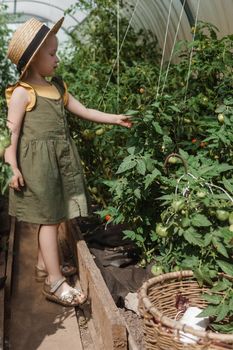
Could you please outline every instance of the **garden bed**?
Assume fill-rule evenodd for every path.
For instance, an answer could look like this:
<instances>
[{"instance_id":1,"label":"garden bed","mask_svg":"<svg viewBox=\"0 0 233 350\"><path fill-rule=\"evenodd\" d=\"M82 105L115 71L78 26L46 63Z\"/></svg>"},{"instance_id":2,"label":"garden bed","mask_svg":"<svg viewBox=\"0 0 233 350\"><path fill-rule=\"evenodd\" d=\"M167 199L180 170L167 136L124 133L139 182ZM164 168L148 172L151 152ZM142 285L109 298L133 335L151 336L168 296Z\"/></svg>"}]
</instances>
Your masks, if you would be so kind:
<instances>
[{"instance_id":1,"label":"garden bed","mask_svg":"<svg viewBox=\"0 0 233 350\"><path fill-rule=\"evenodd\" d=\"M98 277L98 283L109 294L113 310L115 310L115 303L118 308L118 313L125 323L127 334L127 339L128 345L133 349L143 350L143 342L143 334L142 321L141 317L131 310L126 308L124 300L128 293L137 293L143 282L151 276L150 267L145 269L137 265L137 258L135 246L132 246L132 242L126 241L122 241L122 231L123 227L120 225L110 225L107 227L99 223L89 223L78 220L72 222L71 230L73 235L78 241L78 265L80 269L79 273L81 282L87 285L93 285L90 281L92 272L89 271L94 271L94 275ZM79 226L83 232L86 242L79 241L82 236L79 231ZM92 310L93 319L98 318ZM100 271L102 276L100 284L99 273ZM92 268L88 268L89 264L91 264ZM119 246L119 242L124 245ZM112 349L112 347L107 347L107 349ZM84 258L85 262L82 261Z\"/></svg>"},{"instance_id":2,"label":"garden bed","mask_svg":"<svg viewBox=\"0 0 233 350\"><path fill-rule=\"evenodd\" d=\"M130 349L139 350L143 349L142 340L143 336L142 331L142 323L140 317L132 311L128 310L123 307L123 295L127 291L122 286L120 282L115 281L114 286L116 292L117 289L119 293L114 292L112 296L107 288L109 281L111 281L110 286L113 287L112 281L113 271L116 271L113 266L110 266L110 271L112 268L112 273L101 275L102 271L100 268L99 263L95 264L97 258L93 254L92 249L90 249L82 238L82 234L79 229L77 223L74 219L68 229L72 234L71 239L75 239L77 242L77 255L80 281L83 289L88 291L91 307L92 327L94 327L96 334L98 334L98 341L102 342L101 349ZM118 306L121 304L118 309L114 301L117 301Z\"/></svg>"}]
</instances>

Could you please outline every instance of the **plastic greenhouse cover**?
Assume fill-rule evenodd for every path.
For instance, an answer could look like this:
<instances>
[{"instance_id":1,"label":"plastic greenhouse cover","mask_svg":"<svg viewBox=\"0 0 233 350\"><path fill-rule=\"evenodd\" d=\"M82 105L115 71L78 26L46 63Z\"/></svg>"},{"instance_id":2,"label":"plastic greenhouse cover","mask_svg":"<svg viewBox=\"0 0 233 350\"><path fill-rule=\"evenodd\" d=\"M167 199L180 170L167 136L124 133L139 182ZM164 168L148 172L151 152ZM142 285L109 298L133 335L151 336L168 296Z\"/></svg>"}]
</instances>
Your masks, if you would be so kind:
<instances>
[{"instance_id":1,"label":"plastic greenhouse cover","mask_svg":"<svg viewBox=\"0 0 233 350\"><path fill-rule=\"evenodd\" d=\"M76 1L70 0L61 1L61 0L22 0L5 0L1 1L8 6L7 12L12 14L16 14L12 21L10 25L12 29L16 28L20 22L24 22L26 20L31 17L36 17L43 22L50 26L63 16L65 11L72 5L76 4ZM71 14L66 14L64 22L62 28L58 34L59 41L63 41L66 37L65 33L71 29L74 26L78 24L84 20L87 14L84 12L79 11L75 16Z\"/></svg>"},{"instance_id":2,"label":"plastic greenhouse cover","mask_svg":"<svg viewBox=\"0 0 233 350\"><path fill-rule=\"evenodd\" d=\"M157 37L161 48L165 45L165 56L169 56L175 42L184 39L192 40L191 27L196 19L212 23L217 26L220 31L219 36L230 34L233 32L233 20L232 22L233 2L230 0L122 0L125 8L121 11L122 15L127 17L132 26L138 29L143 28L151 30ZM23 20L28 17L35 16L47 23L49 25L59 19L69 7L77 2L76 0L10 0L3 0L9 7L7 12L19 14L24 14ZM61 42L65 37L65 32L70 30L73 26L83 21L87 14L80 11L74 15L70 14L66 15L63 27L58 36Z\"/></svg>"}]
</instances>

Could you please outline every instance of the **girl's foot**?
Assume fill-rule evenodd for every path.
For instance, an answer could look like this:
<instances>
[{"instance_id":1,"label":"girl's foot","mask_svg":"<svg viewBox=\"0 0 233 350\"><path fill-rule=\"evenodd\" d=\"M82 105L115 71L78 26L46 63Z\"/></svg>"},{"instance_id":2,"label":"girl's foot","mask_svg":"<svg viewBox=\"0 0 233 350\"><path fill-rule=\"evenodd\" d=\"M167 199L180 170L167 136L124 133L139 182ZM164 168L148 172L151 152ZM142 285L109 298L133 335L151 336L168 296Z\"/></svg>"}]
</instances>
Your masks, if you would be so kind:
<instances>
[{"instance_id":1,"label":"girl's foot","mask_svg":"<svg viewBox=\"0 0 233 350\"><path fill-rule=\"evenodd\" d=\"M82 304L86 301L86 297L83 292L79 289L71 287L68 283L67 285L66 279L64 277L62 278L51 283L50 284L46 278L44 285L43 292L43 293L46 297L48 300L53 301L61 305L66 306L77 306Z\"/></svg>"}]
</instances>

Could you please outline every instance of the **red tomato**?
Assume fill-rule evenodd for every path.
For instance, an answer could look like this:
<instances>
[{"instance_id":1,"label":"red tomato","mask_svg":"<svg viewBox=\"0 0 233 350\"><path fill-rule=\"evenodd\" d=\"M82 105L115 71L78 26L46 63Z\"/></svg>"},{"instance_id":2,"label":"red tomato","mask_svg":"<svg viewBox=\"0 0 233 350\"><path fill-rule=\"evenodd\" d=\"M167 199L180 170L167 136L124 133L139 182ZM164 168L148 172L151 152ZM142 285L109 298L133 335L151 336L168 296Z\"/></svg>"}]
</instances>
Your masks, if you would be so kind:
<instances>
[{"instance_id":1,"label":"red tomato","mask_svg":"<svg viewBox=\"0 0 233 350\"><path fill-rule=\"evenodd\" d=\"M108 221L112 218L111 217L110 215L106 215L105 218L106 221Z\"/></svg>"}]
</instances>

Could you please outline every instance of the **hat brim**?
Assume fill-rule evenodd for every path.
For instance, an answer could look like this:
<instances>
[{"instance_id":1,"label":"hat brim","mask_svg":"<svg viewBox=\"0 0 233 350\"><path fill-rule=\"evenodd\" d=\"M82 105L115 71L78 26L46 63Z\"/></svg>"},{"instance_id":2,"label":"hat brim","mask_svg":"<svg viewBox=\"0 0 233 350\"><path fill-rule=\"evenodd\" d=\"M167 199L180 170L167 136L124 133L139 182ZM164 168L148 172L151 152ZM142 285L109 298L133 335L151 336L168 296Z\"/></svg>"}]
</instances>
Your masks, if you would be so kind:
<instances>
[{"instance_id":1,"label":"hat brim","mask_svg":"<svg viewBox=\"0 0 233 350\"><path fill-rule=\"evenodd\" d=\"M25 66L25 68L24 66L20 75L20 79L22 78L26 71L32 61L32 60L43 44L49 35L49 34L53 33L56 34L59 30L62 25L63 21L64 21L64 17L62 17L59 21L54 24L53 26L48 32L45 36L42 41L38 46L36 50L35 50L33 54Z\"/></svg>"}]
</instances>

